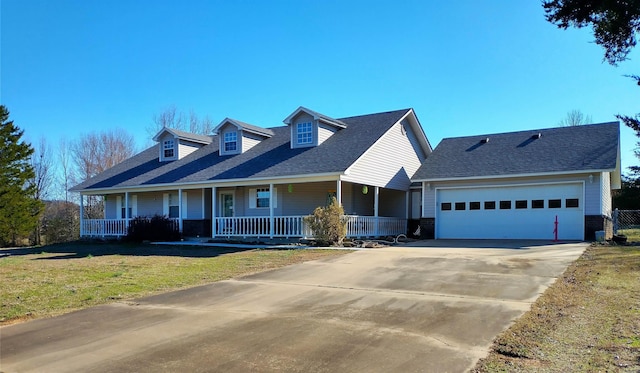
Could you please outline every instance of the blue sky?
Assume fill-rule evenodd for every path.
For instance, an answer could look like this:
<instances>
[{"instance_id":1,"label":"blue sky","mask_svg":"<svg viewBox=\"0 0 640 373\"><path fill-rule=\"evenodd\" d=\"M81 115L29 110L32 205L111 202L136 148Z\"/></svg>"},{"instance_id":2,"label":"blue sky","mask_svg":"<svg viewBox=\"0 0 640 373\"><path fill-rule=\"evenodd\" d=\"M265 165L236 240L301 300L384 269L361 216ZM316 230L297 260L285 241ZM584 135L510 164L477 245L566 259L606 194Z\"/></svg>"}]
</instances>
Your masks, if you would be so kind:
<instances>
[{"instance_id":1,"label":"blue sky","mask_svg":"<svg viewBox=\"0 0 640 373\"><path fill-rule=\"evenodd\" d=\"M283 119L301 105L336 118L413 107L433 147L446 137L553 127L571 110L578 109L598 122L616 121L614 115L639 113L640 90L625 74L640 74L637 49L629 56L631 60L614 67L602 62L603 50L594 43L589 29L562 31L545 21L540 1L424 1L303 1L241 1L1 0L0 101L9 108L13 120L32 142L44 136L53 145L61 138L74 139L80 134L120 126L133 134L141 148L149 143L147 131L154 115L170 105L212 118L216 125L227 116L264 127L280 126ZM622 126L623 168L637 163L633 153L636 139L632 131Z\"/></svg>"}]
</instances>

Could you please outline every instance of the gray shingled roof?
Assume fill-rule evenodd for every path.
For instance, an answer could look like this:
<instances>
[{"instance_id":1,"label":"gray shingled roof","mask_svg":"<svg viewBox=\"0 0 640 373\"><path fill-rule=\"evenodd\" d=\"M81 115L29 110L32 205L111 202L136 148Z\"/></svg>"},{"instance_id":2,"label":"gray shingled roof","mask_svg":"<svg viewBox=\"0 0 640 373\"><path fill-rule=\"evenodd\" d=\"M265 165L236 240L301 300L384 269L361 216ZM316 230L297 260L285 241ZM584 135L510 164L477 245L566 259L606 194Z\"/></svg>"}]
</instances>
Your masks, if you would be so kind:
<instances>
[{"instance_id":1,"label":"gray shingled roof","mask_svg":"<svg viewBox=\"0 0 640 373\"><path fill-rule=\"evenodd\" d=\"M215 135L212 142L180 160L168 162L159 162L158 144L72 188L73 191L89 191L93 189L142 186L170 183L185 183L273 177L343 172L350 166L388 130L411 109L405 109L388 112L344 118L340 120L349 126L338 131L318 147L290 149L290 127L284 126L271 128L273 135L242 154L219 156L218 142Z\"/></svg>"},{"instance_id":2,"label":"gray shingled roof","mask_svg":"<svg viewBox=\"0 0 640 373\"><path fill-rule=\"evenodd\" d=\"M545 129L443 139L414 175L411 180L428 180L498 176L604 170L612 170L616 168L619 149L619 122ZM482 144L481 140L489 138L488 142ZM540 138L531 137L540 133Z\"/></svg>"}]
</instances>

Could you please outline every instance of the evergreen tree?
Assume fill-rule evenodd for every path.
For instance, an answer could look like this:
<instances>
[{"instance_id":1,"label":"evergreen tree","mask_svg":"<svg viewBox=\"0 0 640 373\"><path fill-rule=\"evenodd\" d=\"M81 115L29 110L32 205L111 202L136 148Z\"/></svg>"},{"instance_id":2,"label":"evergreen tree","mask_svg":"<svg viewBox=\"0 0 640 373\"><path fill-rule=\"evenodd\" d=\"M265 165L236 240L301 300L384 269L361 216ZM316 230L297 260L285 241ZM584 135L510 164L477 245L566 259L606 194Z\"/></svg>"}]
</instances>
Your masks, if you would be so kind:
<instances>
[{"instance_id":1,"label":"evergreen tree","mask_svg":"<svg viewBox=\"0 0 640 373\"><path fill-rule=\"evenodd\" d=\"M32 182L34 175L34 171L30 163L30 158L34 151L31 145L21 140L23 132L9 120L9 111L4 105L0 105L0 245L4 246L8 244L15 245L22 239L28 238L38 224L38 219L43 207L41 202L35 199L35 186Z\"/></svg>"}]
</instances>

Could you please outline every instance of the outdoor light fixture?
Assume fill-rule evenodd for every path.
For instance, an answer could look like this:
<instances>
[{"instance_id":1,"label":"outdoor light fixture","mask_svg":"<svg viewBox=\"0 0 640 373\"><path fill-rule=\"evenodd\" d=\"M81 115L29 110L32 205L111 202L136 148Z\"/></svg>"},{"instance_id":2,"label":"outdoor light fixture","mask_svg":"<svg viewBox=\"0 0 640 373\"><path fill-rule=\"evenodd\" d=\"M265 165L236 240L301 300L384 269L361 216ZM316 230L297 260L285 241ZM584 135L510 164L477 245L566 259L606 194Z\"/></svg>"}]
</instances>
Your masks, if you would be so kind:
<instances>
[{"instance_id":1,"label":"outdoor light fixture","mask_svg":"<svg viewBox=\"0 0 640 373\"><path fill-rule=\"evenodd\" d=\"M368 186L364 185L362 188L362 193L366 195L368 192Z\"/></svg>"},{"instance_id":2,"label":"outdoor light fixture","mask_svg":"<svg viewBox=\"0 0 640 373\"><path fill-rule=\"evenodd\" d=\"M592 174L590 174L589 177L589 182L592 183L593 183L593 178L594 178Z\"/></svg>"}]
</instances>

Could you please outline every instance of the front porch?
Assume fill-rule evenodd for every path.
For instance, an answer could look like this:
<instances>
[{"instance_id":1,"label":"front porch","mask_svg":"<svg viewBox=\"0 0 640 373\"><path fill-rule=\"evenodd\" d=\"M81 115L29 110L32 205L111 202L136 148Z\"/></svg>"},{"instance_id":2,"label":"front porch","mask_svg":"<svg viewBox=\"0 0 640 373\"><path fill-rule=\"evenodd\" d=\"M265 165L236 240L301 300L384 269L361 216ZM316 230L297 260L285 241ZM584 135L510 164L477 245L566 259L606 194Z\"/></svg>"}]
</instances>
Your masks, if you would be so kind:
<instances>
[{"instance_id":1,"label":"front porch","mask_svg":"<svg viewBox=\"0 0 640 373\"><path fill-rule=\"evenodd\" d=\"M81 214L81 237L111 237L116 238L126 236L131 220L137 217L165 216L173 221L176 229L185 237L218 238L312 238L313 234L303 220L312 213L316 207L327 205L334 198L344 208L347 227L347 238L359 238L393 236L407 233L407 223L409 215L409 192L338 180L324 180L304 182L286 182L244 185L232 184L220 184L203 187L190 187L170 189L132 190L94 196L88 200L88 207L97 200L101 200L103 214L99 215ZM84 196L81 200L81 211L85 211Z\"/></svg>"},{"instance_id":2,"label":"front porch","mask_svg":"<svg viewBox=\"0 0 640 373\"><path fill-rule=\"evenodd\" d=\"M215 217L215 224L211 224L210 236L205 229L203 236L214 238L220 237L231 238L246 238L250 237L263 238L312 238L313 234L304 221L304 216L278 216L270 217ZM395 236L406 233L407 219L394 217L386 217L345 215L347 223L347 238L358 238ZM81 237L119 238L127 235L129 224L134 219L84 219L81 223ZM182 227L182 233L188 235L188 220L171 219L178 230ZM194 225L207 226L211 220L190 220ZM197 233L192 236L202 236Z\"/></svg>"}]
</instances>

